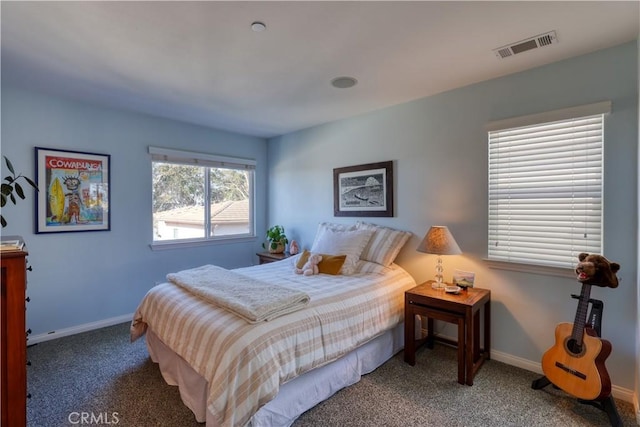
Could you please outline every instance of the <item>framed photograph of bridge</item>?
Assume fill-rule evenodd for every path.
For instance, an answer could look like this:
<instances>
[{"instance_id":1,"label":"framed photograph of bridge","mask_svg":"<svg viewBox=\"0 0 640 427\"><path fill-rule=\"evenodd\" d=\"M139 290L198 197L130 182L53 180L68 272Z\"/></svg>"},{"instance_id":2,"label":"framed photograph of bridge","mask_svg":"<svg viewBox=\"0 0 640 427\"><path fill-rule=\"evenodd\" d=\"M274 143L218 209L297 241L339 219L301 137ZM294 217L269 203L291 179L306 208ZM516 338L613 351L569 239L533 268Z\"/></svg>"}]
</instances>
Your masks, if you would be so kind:
<instances>
[{"instance_id":1,"label":"framed photograph of bridge","mask_svg":"<svg viewBox=\"0 0 640 427\"><path fill-rule=\"evenodd\" d=\"M357 217L390 217L394 216L393 203L393 161L373 163L333 169L334 191L334 216Z\"/></svg>"}]
</instances>

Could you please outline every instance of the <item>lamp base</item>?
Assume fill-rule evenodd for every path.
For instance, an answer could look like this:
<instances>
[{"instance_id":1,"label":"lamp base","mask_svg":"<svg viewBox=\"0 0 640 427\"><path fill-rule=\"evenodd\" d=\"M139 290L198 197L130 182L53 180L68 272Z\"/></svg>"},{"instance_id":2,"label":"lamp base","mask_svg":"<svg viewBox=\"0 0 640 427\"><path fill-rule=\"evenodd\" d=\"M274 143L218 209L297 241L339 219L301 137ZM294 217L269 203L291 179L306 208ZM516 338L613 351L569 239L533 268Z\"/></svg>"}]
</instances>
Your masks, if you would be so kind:
<instances>
[{"instance_id":1,"label":"lamp base","mask_svg":"<svg viewBox=\"0 0 640 427\"><path fill-rule=\"evenodd\" d=\"M436 281L437 282L433 282L431 286L433 290L434 289L439 290L444 290L446 286L446 284L445 283Z\"/></svg>"},{"instance_id":2,"label":"lamp base","mask_svg":"<svg viewBox=\"0 0 640 427\"><path fill-rule=\"evenodd\" d=\"M442 259L440 255L438 255L436 269L436 281L432 284L432 288L435 289L440 290L444 289L446 285L443 281L443 270Z\"/></svg>"}]
</instances>

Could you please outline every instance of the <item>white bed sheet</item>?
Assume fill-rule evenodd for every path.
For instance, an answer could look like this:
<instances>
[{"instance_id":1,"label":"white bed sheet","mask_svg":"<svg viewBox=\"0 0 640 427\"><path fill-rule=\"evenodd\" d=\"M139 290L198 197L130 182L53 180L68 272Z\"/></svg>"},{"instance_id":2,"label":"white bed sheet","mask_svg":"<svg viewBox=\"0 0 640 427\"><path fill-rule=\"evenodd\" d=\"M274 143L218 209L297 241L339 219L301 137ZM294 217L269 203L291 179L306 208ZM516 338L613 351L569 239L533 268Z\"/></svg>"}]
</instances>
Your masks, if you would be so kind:
<instances>
[{"instance_id":1,"label":"white bed sheet","mask_svg":"<svg viewBox=\"0 0 640 427\"><path fill-rule=\"evenodd\" d=\"M397 326L333 362L304 374L281 386L277 396L261 408L251 419L248 426L253 427L288 427L303 413L330 397L341 389L357 383L363 375L371 372L384 363L404 347L404 335L403 322ZM168 384L178 386L183 403L193 412L197 421L209 425L214 425L214 418L207 410L207 395L208 385L206 380L191 368L187 362L169 348L149 329L146 336L147 347L152 360L158 364L163 377Z\"/></svg>"}]
</instances>

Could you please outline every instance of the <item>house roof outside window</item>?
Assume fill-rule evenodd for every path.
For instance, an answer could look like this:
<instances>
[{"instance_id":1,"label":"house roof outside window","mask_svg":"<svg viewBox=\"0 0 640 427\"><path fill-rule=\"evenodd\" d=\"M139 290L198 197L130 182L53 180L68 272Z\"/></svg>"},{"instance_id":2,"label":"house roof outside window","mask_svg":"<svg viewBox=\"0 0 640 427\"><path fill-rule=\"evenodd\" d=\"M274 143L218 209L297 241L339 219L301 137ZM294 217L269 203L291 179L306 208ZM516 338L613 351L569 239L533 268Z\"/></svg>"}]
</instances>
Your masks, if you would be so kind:
<instances>
[{"instance_id":1,"label":"house roof outside window","mask_svg":"<svg viewBox=\"0 0 640 427\"><path fill-rule=\"evenodd\" d=\"M239 201L228 201L211 204L211 225L239 224L248 223L249 219L249 201L246 199ZM190 206L188 207L182 207L160 212L156 214L156 219L165 222L167 226L194 225L202 225L204 218L204 206Z\"/></svg>"}]
</instances>

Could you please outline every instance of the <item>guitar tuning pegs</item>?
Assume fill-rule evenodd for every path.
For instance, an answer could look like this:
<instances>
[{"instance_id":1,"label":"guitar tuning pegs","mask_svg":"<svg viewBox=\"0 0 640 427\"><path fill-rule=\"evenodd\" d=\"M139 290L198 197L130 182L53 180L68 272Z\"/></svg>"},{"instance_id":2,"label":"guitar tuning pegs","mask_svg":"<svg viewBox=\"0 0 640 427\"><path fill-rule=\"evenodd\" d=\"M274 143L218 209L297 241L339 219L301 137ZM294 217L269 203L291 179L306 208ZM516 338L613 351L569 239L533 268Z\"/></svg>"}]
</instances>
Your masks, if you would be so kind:
<instances>
[{"instance_id":1,"label":"guitar tuning pegs","mask_svg":"<svg viewBox=\"0 0 640 427\"><path fill-rule=\"evenodd\" d=\"M29 271L33 271L33 270L32 266L28 266L27 269Z\"/></svg>"},{"instance_id":2,"label":"guitar tuning pegs","mask_svg":"<svg viewBox=\"0 0 640 427\"><path fill-rule=\"evenodd\" d=\"M30 297L26 297L25 301L28 302L30 302Z\"/></svg>"}]
</instances>

